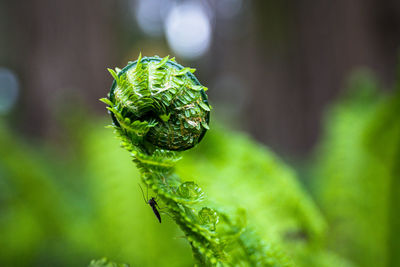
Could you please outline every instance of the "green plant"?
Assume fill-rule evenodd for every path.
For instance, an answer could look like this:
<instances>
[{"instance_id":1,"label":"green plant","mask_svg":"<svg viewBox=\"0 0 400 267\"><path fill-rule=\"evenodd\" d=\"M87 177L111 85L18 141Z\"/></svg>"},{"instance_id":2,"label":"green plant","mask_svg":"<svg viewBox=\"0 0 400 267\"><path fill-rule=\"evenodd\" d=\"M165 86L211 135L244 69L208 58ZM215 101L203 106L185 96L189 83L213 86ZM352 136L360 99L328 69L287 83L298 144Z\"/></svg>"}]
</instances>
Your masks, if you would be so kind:
<instances>
[{"instance_id":1,"label":"green plant","mask_svg":"<svg viewBox=\"0 0 400 267\"><path fill-rule=\"evenodd\" d=\"M313 167L315 171L314 191L331 227L327 240L330 248L339 254L351 260L359 266L399 266L400 262L399 252L399 225L398 208L400 204L399 192L400 140L400 83L397 83L395 90L392 94L383 94L380 90L380 85L369 72L360 72L353 76L345 95L330 109L326 120L325 135L318 149L318 158Z\"/></svg>"},{"instance_id":2,"label":"green plant","mask_svg":"<svg viewBox=\"0 0 400 267\"><path fill-rule=\"evenodd\" d=\"M103 258L99 260L92 260L90 263L89 267L128 267L130 266L126 264L122 264L116 263L110 261L106 258Z\"/></svg>"},{"instance_id":3,"label":"green plant","mask_svg":"<svg viewBox=\"0 0 400 267\"><path fill-rule=\"evenodd\" d=\"M168 213L180 227L191 246L195 260L201 266L223 265L264 266L282 266L289 265L289 260L278 250L263 242L246 223L245 212L241 209L232 212L224 212L224 208L211 203L207 206L203 206L204 194L201 188L193 181L182 182L173 169L180 158L177 151L189 149L200 142L208 128L210 107L204 92L206 90L193 75L194 69L185 68L175 62L174 59L153 57L148 58L139 56L139 60L129 63L124 69L108 70L115 79L108 98L101 99L108 107L113 119L113 128L121 141L122 146L130 152L141 174L142 182L156 193L168 209Z\"/></svg>"}]
</instances>

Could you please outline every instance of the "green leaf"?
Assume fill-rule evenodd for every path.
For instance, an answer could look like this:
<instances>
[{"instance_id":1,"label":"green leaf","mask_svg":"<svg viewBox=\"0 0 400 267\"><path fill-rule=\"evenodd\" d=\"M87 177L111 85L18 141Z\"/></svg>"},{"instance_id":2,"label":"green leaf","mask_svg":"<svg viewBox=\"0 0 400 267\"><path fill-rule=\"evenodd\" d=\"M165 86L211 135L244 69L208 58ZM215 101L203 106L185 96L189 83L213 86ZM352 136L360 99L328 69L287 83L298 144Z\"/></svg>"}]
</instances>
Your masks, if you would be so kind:
<instances>
[{"instance_id":1,"label":"green leaf","mask_svg":"<svg viewBox=\"0 0 400 267\"><path fill-rule=\"evenodd\" d=\"M190 68L184 68L174 74L175 76L179 76L184 75L190 71Z\"/></svg>"},{"instance_id":2,"label":"green leaf","mask_svg":"<svg viewBox=\"0 0 400 267\"><path fill-rule=\"evenodd\" d=\"M204 128L208 130L210 129L209 126L206 121L202 121L201 123Z\"/></svg>"},{"instance_id":3,"label":"green leaf","mask_svg":"<svg viewBox=\"0 0 400 267\"><path fill-rule=\"evenodd\" d=\"M216 211L212 209L207 207L204 207L199 211L198 215L200 222L203 225L207 225L211 226L211 228L215 230L215 227L219 220L219 219L218 215Z\"/></svg>"},{"instance_id":4,"label":"green leaf","mask_svg":"<svg viewBox=\"0 0 400 267\"><path fill-rule=\"evenodd\" d=\"M190 85L190 89L194 90L195 91L200 91L205 89L203 88L207 88L206 87L199 85L192 85L191 87Z\"/></svg>"},{"instance_id":5,"label":"green leaf","mask_svg":"<svg viewBox=\"0 0 400 267\"><path fill-rule=\"evenodd\" d=\"M107 69L112 76L115 80L118 85L119 83L119 78L117 74L113 69L107 68Z\"/></svg>"},{"instance_id":6,"label":"green leaf","mask_svg":"<svg viewBox=\"0 0 400 267\"><path fill-rule=\"evenodd\" d=\"M207 104L200 100L199 102L199 106L205 110L206 111L210 111L211 110L209 106Z\"/></svg>"},{"instance_id":7,"label":"green leaf","mask_svg":"<svg viewBox=\"0 0 400 267\"><path fill-rule=\"evenodd\" d=\"M142 55L140 51L137 61L137 66L141 63Z\"/></svg>"},{"instance_id":8,"label":"green leaf","mask_svg":"<svg viewBox=\"0 0 400 267\"><path fill-rule=\"evenodd\" d=\"M167 116L167 114L162 114L158 116L165 122L168 122L169 119L171 115L171 114L170 112Z\"/></svg>"},{"instance_id":9,"label":"green leaf","mask_svg":"<svg viewBox=\"0 0 400 267\"><path fill-rule=\"evenodd\" d=\"M164 57L157 65L156 63L155 67L156 69L160 68L165 65L169 58L169 56Z\"/></svg>"},{"instance_id":10,"label":"green leaf","mask_svg":"<svg viewBox=\"0 0 400 267\"><path fill-rule=\"evenodd\" d=\"M202 199L204 195L204 194L199 186L195 183L191 181L189 182L185 182L183 183L178 187L177 194L181 197L191 201L195 200L197 201Z\"/></svg>"},{"instance_id":11,"label":"green leaf","mask_svg":"<svg viewBox=\"0 0 400 267\"><path fill-rule=\"evenodd\" d=\"M107 258L103 258L99 260L92 260L89 265L89 267L129 267L129 265L127 264L122 264L109 261Z\"/></svg>"},{"instance_id":12,"label":"green leaf","mask_svg":"<svg viewBox=\"0 0 400 267\"><path fill-rule=\"evenodd\" d=\"M113 103L111 102L112 101L107 98L102 98L98 100L100 100L100 101L110 106L113 106Z\"/></svg>"}]
</instances>

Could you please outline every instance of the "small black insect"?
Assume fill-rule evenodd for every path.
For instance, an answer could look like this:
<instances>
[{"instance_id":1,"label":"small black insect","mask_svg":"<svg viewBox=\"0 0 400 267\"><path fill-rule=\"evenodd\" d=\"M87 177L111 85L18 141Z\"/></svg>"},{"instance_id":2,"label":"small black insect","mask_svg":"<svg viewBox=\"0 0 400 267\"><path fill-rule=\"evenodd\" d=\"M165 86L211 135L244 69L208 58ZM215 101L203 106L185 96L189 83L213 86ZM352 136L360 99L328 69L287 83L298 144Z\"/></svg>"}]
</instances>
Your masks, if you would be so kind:
<instances>
[{"instance_id":1,"label":"small black insect","mask_svg":"<svg viewBox=\"0 0 400 267\"><path fill-rule=\"evenodd\" d=\"M155 198L153 197L150 199L148 199L148 188L147 191L147 198L145 198L144 192L142 188L139 183L139 186L141 190L143 198L145 202L145 203L150 205L155 215L160 223L161 223L161 217L159 212L157 208L160 208L157 203Z\"/></svg>"}]
</instances>

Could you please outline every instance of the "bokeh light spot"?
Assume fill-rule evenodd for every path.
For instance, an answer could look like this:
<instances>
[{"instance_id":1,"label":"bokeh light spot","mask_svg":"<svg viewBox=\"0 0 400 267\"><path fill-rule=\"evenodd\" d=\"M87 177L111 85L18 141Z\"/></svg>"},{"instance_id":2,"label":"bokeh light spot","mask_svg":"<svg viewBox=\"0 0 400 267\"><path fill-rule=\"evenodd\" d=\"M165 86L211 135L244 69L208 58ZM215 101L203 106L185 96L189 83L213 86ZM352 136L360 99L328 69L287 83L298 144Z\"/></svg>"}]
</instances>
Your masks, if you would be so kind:
<instances>
[{"instance_id":1,"label":"bokeh light spot","mask_svg":"<svg viewBox=\"0 0 400 267\"><path fill-rule=\"evenodd\" d=\"M19 90L18 80L16 75L15 74L15 73L8 69L4 68L0 68L0 115L8 113L9 111L14 105L17 99Z\"/></svg>"},{"instance_id":2,"label":"bokeh light spot","mask_svg":"<svg viewBox=\"0 0 400 267\"><path fill-rule=\"evenodd\" d=\"M201 5L195 2L188 2L186 3L180 4L172 8L166 19L165 29L168 43L173 51L180 56L191 59L197 58L203 55L209 48L211 41L211 25L207 14Z\"/></svg>"},{"instance_id":3,"label":"bokeh light spot","mask_svg":"<svg viewBox=\"0 0 400 267\"><path fill-rule=\"evenodd\" d=\"M155 37L162 36L163 32L164 21L167 13L171 7L172 3L170 0L139 0L136 4L132 6L132 10L137 20L139 28L146 34L150 36Z\"/></svg>"}]
</instances>

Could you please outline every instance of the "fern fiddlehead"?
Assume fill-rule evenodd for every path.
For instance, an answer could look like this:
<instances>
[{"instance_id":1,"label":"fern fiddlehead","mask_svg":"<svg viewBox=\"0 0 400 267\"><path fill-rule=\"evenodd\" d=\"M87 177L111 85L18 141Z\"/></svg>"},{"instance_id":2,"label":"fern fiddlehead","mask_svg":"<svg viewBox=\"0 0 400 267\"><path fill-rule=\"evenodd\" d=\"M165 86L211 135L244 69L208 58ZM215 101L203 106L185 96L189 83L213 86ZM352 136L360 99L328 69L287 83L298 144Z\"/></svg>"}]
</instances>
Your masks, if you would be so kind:
<instances>
[{"instance_id":1,"label":"fern fiddlehead","mask_svg":"<svg viewBox=\"0 0 400 267\"><path fill-rule=\"evenodd\" d=\"M189 149L200 142L209 126L208 127L210 109L205 91L207 88L202 86L193 73L196 69L186 68L167 58L149 57L140 58L131 63L117 74L113 70L109 70L115 79L110 92L110 101L116 103L116 112L112 112L114 123L127 131L135 131L135 125L129 125L133 122L140 122L143 126L147 125L148 132L144 134L142 141L146 141L159 148L178 151Z\"/></svg>"},{"instance_id":2,"label":"fern fiddlehead","mask_svg":"<svg viewBox=\"0 0 400 267\"><path fill-rule=\"evenodd\" d=\"M111 114L115 131L122 142L122 146L130 152L141 173L142 181L156 193L168 209L173 218L184 233L191 246L196 262L202 266L268 266L285 265L285 261L282 256L262 244L247 226L242 212L238 212L237 216L229 216L220 210L200 206L205 194L195 182L181 182L180 178L174 173L174 167L179 158L179 151L190 149L201 141L209 127L210 108L205 92L207 88L201 85L193 74L195 70L181 66L174 59L154 57L139 57L137 61L131 62L123 69L109 70L114 79L108 98L101 99L106 105Z\"/></svg>"}]
</instances>

